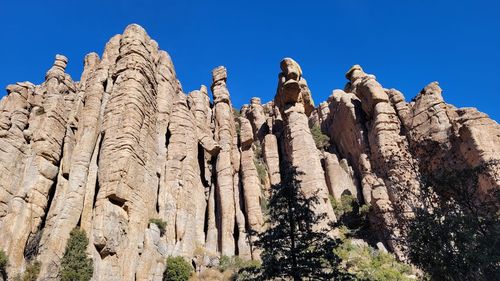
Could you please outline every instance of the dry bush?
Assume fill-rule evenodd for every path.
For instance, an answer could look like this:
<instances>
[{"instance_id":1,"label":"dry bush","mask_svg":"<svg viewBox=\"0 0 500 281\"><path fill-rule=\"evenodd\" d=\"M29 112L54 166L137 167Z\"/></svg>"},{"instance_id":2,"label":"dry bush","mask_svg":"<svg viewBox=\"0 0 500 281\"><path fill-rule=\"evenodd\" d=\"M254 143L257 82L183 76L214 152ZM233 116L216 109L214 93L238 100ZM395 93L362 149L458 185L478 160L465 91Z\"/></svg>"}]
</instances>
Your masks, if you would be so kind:
<instances>
[{"instance_id":1,"label":"dry bush","mask_svg":"<svg viewBox=\"0 0 500 281\"><path fill-rule=\"evenodd\" d=\"M217 270L215 269L206 269L197 274L195 274L188 280L193 281L218 281L223 280L223 274Z\"/></svg>"}]
</instances>

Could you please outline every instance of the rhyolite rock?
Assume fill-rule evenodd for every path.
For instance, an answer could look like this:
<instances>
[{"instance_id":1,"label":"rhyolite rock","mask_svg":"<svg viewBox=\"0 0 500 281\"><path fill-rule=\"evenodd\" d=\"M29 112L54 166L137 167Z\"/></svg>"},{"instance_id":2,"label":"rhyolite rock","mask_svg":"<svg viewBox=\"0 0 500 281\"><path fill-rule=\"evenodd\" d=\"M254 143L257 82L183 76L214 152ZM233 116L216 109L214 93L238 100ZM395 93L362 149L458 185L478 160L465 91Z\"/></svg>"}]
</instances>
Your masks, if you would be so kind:
<instances>
[{"instance_id":1,"label":"rhyolite rock","mask_svg":"<svg viewBox=\"0 0 500 281\"><path fill-rule=\"evenodd\" d=\"M237 251L246 256L250 255L248 242L245 227L245 217L242 212L239 195L240 187L239 181L240 159L240 153L237 144L236 124L233 114L233 108L230 101L229 92L226 85L227 75L227 71L225 67L221 66L216 68L212 71L212 89L214 101L215 138L221 148L216 160L216 188L215 195L219 199L217 204L219 211L218 216L220 228L218 232L220 244L220 250L222 255L233 256ZM234 236L235 227L237 232L238 241L235 241Z\"/></svg>"},{"instance_id":2,"label":"rhyolite rock","mask_svg":"<svg viewBox=\"0 0 500 281\"><path fill-rule=\"evenodd\" d=\"M278 87L275 99L275 103L284 117L283 120L283 136L281 139L283 149L289 164L297 168L298 173L298 179L301 183L302 191L306 197L313 196L317 196L319 202L314 207L314 211L319 214L325 214L327 219L321 221L321 227L327 226L331 220L335 222L336 218L329 200L329 194L319 156L315 143L308 124L307 109L312 103L310 96L310 92L304 87L301 68L295 61L289 58L284 58L281 63L281 72L279 76Z\"/></svg>"},{"instance_id":3,"label":"rhyolite rock","mask_svg":"<svg viewBox=\"0 0 500 281\"><path fill-rule=\"evenodd\" d=\"M351 195L361 203L370 205L369 226L380 250L393 252L401 259L405 258L401 224L412 215L412 208L419 205L420 176L449 168L471 168L486 165L480 176L478 193L485 198L500 187L500 125L474 108L457 108L445 102L438 82L429 83L410 103L397 89L387 89L357 64L346 73L347 83L343 90L334 90L329 98L316 108L301 67L294 59L286 58L281 61L277 92L273 102L254 97L238 112L234 110L228 89L228 70L223 66L213 69L210 91L204 85L186 95L176 74L172 60L140 26L131 24L123 33L110 38L101 57L93 52L84 57L84 69L77 83L65 71L69 59L57 54L41 85L24 82L8 85L0 104L0 247L9 257L8 276L24 272L28 263L38 260L41 264L39 280L59 280L60 264L71 230L76 227L83 229L89 239L87 254L94 260L93 280L161 280L167 256L182 256L193 261L197 268L216 266L219 257L237 255L244 259L260 259L260 249L254 248L255 237L249 234L264 231L268 225L262 207L271 186L281 183L281 166L289 162L300 172L301 190L307 196L318 195L319 203L313 210L328 215L318 228L336 220L329 197L339 200L344 195ZM321 151L317 149L310 129L316 126L330 138L330 145ZM163 220L166 224L164 231L152 219Z\"/></svg>"}]
</instances>

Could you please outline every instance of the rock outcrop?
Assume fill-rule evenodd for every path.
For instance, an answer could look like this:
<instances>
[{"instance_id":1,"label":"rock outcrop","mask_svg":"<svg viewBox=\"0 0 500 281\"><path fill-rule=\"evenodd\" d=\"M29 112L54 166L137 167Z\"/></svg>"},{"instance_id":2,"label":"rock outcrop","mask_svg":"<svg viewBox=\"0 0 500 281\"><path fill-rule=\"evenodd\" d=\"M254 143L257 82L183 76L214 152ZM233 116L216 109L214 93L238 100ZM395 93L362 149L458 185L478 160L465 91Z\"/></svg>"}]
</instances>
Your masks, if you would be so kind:
<instances>
[{"instance_id":1,"label":"rock outcrop","mask_svg":"<svg viewBox=\"0 0 500 281\"><path fill-rule=\"evenodd\" d=\"M281 63L281 72L279 76L278 89L275 98L275 103L284 117L283 124L283 135L281 139L283 149L288 161L292 166L296 167L299 174L298 178L301 182L303 192L306 197L311 196L318 196L319 202L315 207L316 213L324 213L329 220L336 220L332 207L329 200L329 194L319 156L314 140L309 128L307 114L312 111L308 109L312 103L309 91L305 82L302 78L302 72L300 66L293 60L289 58L284 58ZM327 225L329 221L324 221L323 226Z\"/></svg>"},{"instance_id":2,"label":"rock outcrop","mask_svg":"<svg viewBox=\"0 0 500 281\"><path fill-rule=\"evenodd\" d=\"M330 200L341 200L343 195L351 195L361 203L370 205L369 223L379 248L389 250L404 259L401 224L413 215L412 210L421 203L419 178L443 168L473 168L488 164L480 176L478 194L487 198L491 191L500 189L500 125L474 108L457 108L444 102L438 82L431 82L409 103L398 90L384 88L374 77L355 64L347 73L347 83L344 90L334 90L331 96L316 107L300 66L290 58L283 59L275 99L265 103L255 96L237 112L233 109L228 88L228 71L222 66L212 70L211 98L206 85L185 95L170 57L139 25L131 25L107 43L101 58L93 52L84 58L84 69L78 83L65 72L69 60L59 54L40 85L22 82L7 86L7 94L0 103L0 247L9 257L8 275L13 276L24 271L28 264L38 260L41 265L39 280L59 280L60 263L72 228L81 227L89 238L88 255L92 257L94 266L93 280L162 280L166 257L173 255L192 258L196 266L211 266L218 257L238 255L243 259L259 259L261 250L254 248L254 234L267 228L264 207L270 186L281 183L281 169L287 162L298 169L304 195L320 198L314 210L327 215L318 227L326 226L336 219ZM329 143L318 149L311 131L313 127L329 137Z\"/></svg>"}]
</instances>

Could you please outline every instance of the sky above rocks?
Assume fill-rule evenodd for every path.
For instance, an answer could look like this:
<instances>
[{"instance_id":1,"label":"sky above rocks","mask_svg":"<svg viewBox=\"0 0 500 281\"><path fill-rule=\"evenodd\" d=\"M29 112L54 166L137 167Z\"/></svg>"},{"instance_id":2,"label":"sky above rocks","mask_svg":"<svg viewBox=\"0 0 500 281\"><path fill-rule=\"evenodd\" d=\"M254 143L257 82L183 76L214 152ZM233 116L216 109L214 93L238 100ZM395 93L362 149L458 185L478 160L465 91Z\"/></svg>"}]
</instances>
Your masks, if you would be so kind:
<instances>
[{"instance_id":1,"label":"sky above rocks","mask_svg":"<svg viewBox=\"0 0 500 281\"><path fill-rule=\"evenodd\" d=\"M94 51L100 54L110 37L123 31L130 22L140 24L159 45L170 54L185 93L198 88L201 84L210 85L212 68L224 64L228 70L228 85L234 106L238 108L253 96L260 96L264 103L275 96L280 59L292 56L301 66L317 105L327 99L333 89L343 88L346 81L344 74L354 64L360 64L366 72L374 74L384 87L399 89L410 101L427 83L439 81L446 101L459 107L475 107L500 121L500 29L500 2L493 0L463 1L446 0L386 1L361 0L353 1L136 1L49 1L1 1L0 34L0 88L20 80L41 83L56 54L64 54L69 60L67 71L75 80L79 80L85 54Z\"/></svg>"}]
</instances>

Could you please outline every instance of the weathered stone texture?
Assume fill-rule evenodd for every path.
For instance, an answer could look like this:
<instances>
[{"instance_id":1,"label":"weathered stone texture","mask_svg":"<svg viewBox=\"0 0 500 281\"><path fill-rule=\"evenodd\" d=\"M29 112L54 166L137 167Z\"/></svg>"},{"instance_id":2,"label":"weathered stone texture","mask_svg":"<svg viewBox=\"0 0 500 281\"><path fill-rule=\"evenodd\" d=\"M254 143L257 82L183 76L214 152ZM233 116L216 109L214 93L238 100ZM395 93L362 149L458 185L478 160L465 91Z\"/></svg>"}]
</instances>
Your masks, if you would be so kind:
<instances>
[{"instance_id":1,"label":"weathered stone texture","mask_svg":"<svg viewBox=\"0 0 500 281\"><path fill-rule=\"evenodd\" d=\"M245 207L249 225L251 230L258 232L260 232L264 223L264 221L260 205L261 199L261 186L254 160L254 151L252 145L253 141L252 126L250 125L250 121L242 117L240 118L241 130L240 138L241 148L241 172L245 203Z\"/></svg>"},{"instance_id":2,"label":"weathered stone texture","mask_svg":"<svg viewBox=\"0 0 500 281\"><path fill-rule=\"evenodd\" d=\"M420 176L447 168L467 168L488 165L480 176L478 193L483 197L500 188L500 124L472 108L457 108L444 102L438 82L431 82L409 103L398 90L383 88L373 75L366 74L359 65L353 66L346 75L348 82L343 90L334 90L328 100L316 107L299 63L289 58L283 59L275 99L266 103L255 97L237 113L233 109L227 85L227 69L221 66L212 71L211 100L206 86L185 94L177 77L172 60L140 26L134 24L109 40L101 57L92 52L84 58L84 68L78 83L65 72L68 60L59 54L40 85L22 82L7 86L7 94L0 102L0 246L9 256L8 274L12 276L25 270L27 263L36 260L41 262L40 280L59 280L60 261L72 228L81 227L89 238L88 254L94 262L94 280L162 280L166 257L172 255L193 259L197 267L213 266L221 255L238 255L244 259L260 259L260 250L253 246L254 239L249 233L264 231L266 226L262 205L271 185L281 183L280 168L287 162L297 167L305 196L316 194L320 200L314 211L328 215L318 228L336 220L329 197L337 199L348 193L363 203L371 205L369 222L380 249L388 249L404 259L400 226L412 213L412 207L420 205ZM310 129L316 125L330 137L330 146L318 151ZM159 219L167 224L163 231L151 219Z\"/></svg>"},{"instance_id":3,"label":"weathered stone texture","mask_svg":"<svg viewBox=\"0 0 500 281\"><path fill-rule=\"evenodd\" d=\"M235 194L239 188L237 172L240 165L235 123L233 116L233 110L226 85L227 75L227 71L223 66L215 68L212 72L213 76L212 90L214 99L215 139L219 144L221 149L217 157L216 170L217 177L216 190L216 200L219 211L218 215L220 227L218 232L220 244L220 250L222 255L231 256L235 254L236 250L236 245L242 246L245 244L237 241L235 245L233 231L237 222L239 234L239 239L245 239L245 236L241 228L243 224L244 217L240 215L239 201Z\"/></svg>"},{"instance_id":4,"label":"weathered stone texture","mask_svg":"<svg viewBox=\"0 0 500 281\"><path fill-rule=\"evenodd\" d=\"M284 127L283 146L288 162L297 169L300 174L298 177L301 182L302 190L306 196L318 196L319 202L315 207L316 213L325 213L328 219L321 223L325 226L328 224L328 220L336 220L333 210L329 201L329 194L318 153L312 136L309 128L306 108L313 104L310 96L310 92L303 87L301 68L296 62L286 57L281 63L281 67L282 71L279 76L278 89L275 98L275 103L284 116Z\"/></svg>"},{"instance_id":5,"label":"weathered stone texture","mask_svg":"<svg viewBox=\"0 0 500 281\"><path fill-rule=\"evenodd\" d=\"M354 197L354 198L358 198L358 184L352 168L348 164L346 159L341 159L340 162L336 154L325 152L324 155L324 163L325 175L328 188L330 193L336 200L340 200L342 195L350 195Z\"/></svg>"},{"instance_id":6,"label":"weathered stone texture","mask_svg":"<svg viewBox=\"0 0 500 281\"><path fill-rule=\"evenodd\" d=\"M281 179L280 172L280 161L279 156L278 145L276 136L272 134L266 135L262 144L263 150L263 158L265 162L269 176L271 185L275 185L280 183Z\"/></svg>"}]
</instances>

